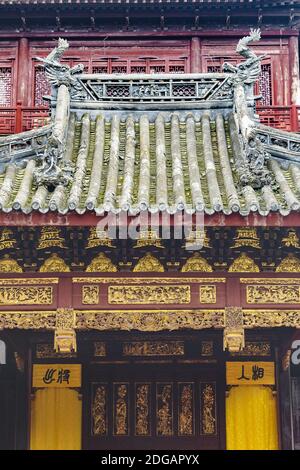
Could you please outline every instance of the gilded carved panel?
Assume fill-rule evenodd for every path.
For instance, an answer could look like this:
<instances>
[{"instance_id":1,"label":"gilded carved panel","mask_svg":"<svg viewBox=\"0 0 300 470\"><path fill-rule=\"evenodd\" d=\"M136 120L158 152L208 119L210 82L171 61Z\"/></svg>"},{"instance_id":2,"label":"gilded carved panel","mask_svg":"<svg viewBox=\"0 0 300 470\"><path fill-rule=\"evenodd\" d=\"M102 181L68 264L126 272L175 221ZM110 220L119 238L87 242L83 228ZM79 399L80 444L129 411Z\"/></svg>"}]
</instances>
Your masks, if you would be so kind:
<instances>
[{"instance_id":1,"label":"gilded carved panel","mask_svg":"<svg viewBox=\"0 0 300 470\"><path fill-rule=\"evenodd\" d=\"M216 394L215 383L201 383L200 388L201 413L201 435L215 435L217 430L216 423Z\"/></svg>"},{"instance_id":2,"label":"gilded carved panel","mask_svg":"<svg viewBox=\"0 0 300 470\"><path fill-rule=\"evenodd\" d=\"M190 436L194 435L194 425L195 427L194 418L194 383L178 383L179 393L178 392L179 399L178 422L178 434L181 436Z\"/></svg>"},{"instance_id":3,"label":"gilded carved panel","mask_svg":"<svg viewBox=\"0 0 300 470\"><path fill-rule=\"evenodd\" d=\"M94 305L99 303L99 286L93 285L86 285L82 286L82 304L90 305Z\"/></svg>"},{"instance_id":4,"label":"gilded carved panel","mask_svg":"<svg viewBox=\"0 0 300 470\"><path fill-rule=\"evenodd\" d=\"M284 285L271 284L267 285L246 285L246 300L248 304L295 304L300 302L300 286L294 285Z\"/></svg>"},{"instance_id":5,"label":"gilded carved panel","mask_svg":"<svg viewBox=\"0 0 300 470\"><path fill-rule=\"evenodd\" d=\"M151 436L151 425L150 418L151 420L150 402L151 384L147 383L136 383L135 386L135 436Z\"/></svg>"},{"instance_id":6,"label":"gilded carved panel","mask_svg":"<svg viewBox=\"0 0 300 470\"><path fill-rule=\"evenodd\" d=\"M153 286L134 286L129 285L125 286L109 286L108 291L108 302L111 304L182 304L189 304L191 300L190 286L183 285Z\"/></svg>"},{"instance_id":7,"label":"gilded carved panel","mask_svg":"<svg viewBox=\"0 0 300 470\"><path fill-rule=\"evenodd\" d=\"M94 390L94 396L93 396L91 412L92 418L92 436L103 436L107 435L108 430L107 421L107 384L95 384L96 386Z\"/></svg>"},{"instance_id":8,"label":"gilded carved panel","mask_svg":"<svg viewBox=\"0 0 300 470\"><path fill-rule=\"evenodd\" d=\"M0 305L51 305L53 302L53 291L52 286L39 286L21 287L17 286L15 287L0 287Z\"/></svg>"},{"instance_id":9,"label":"gilded carved panel","mask_svg":"<svg viewBox=\"0 0 300 470\"><path fill-rule=\"evenodd\" d=\"M123 355L126 356L179 356L184 355L184 341L134 341L132 342L127 342L123 343Z\"/></svg>"},{"instance_id":10,"label":"gilded carved panel","mask_svg":"<svg viewBox=\"0 0 300 470\"><path fill-rule=\"evenodd\" d=\"M156 386L156 432L157 436L173 436L173 383L157 383Z\"/></svg>"},{"instance_id":11,"label":"gilded carved panel","mask_svg":"<svg viewBox=\"0 0 300 470\"><path fill-rule=\"evenodd\" d=\"M217 293L216 286L212 285L205 285L199 287L199 297L200 303L207 304L215 304L217 301Z\"/></svg>"},{"instance_id":12,"label":"gilded carved panel","mask_svg":"<svg viewBox=\"0 0 300 470\"><path fill-rule=\"evenodd\" d=\"M114 407L113 430L113 434L116 436L124 436L129 435L129 383L114 383L113 388Z\"/></svg>"}]
</instances>

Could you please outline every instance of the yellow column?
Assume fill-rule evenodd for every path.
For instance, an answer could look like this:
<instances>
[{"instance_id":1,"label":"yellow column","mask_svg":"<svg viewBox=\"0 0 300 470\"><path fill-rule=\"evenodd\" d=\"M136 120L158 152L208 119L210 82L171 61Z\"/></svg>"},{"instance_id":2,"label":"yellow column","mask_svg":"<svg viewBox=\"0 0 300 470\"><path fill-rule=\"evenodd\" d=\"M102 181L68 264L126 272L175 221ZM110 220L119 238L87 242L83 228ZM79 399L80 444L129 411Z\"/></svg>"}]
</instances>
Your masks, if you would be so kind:
<instances>
[{"instance_id":1,"label":"yellow column","mask_svg":"<svg viewBox=\"0 0 300 470\"><path fill-rule=\"evenodd\" d=\"M77 450L81 449L81 432L82 404L77 391L67 388L47 388L36 390L34 399L32 402L31 425L31 450Z\"/></svg>"},{"instance_id":2,"label":"yellow column","mask_svg":"<svg viewBox=\"0 0 300 470\"><path fill-rule=\"evenodd\" d=\"M235 386L232 387L226 400L226 437L228 450L278 450L278 436L277 423L276 400L270 388L266 386Z\"/></svg>"}]
</instances>

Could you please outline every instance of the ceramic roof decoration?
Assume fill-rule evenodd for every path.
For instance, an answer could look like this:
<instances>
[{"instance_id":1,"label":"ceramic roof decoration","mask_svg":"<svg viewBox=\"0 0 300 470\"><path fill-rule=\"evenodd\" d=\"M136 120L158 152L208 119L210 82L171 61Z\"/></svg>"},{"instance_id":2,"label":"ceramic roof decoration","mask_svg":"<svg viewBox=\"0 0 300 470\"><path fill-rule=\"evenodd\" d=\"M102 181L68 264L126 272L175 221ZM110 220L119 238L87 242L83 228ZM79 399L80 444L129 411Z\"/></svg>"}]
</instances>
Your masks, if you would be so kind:
<instances>
[{"instance_id":1,"label":"ceramic roof decoration","mask_svg":"<svg viewBox=\"0 0 300 470\"><path fill-rule=\"evenodd\" d=\"M117 213L123 210L133 215L145 210L152 212L165 211L173 214L184 209L188 212L203 211L208 214L219 212L226 214L237 212L244 216L254 211L263 216L275 211L285 215L300 209L300 135L278 130L260 124L255 111L255 99L253 85L259 75L261 59L251 51L250 44L260 38L260 32L256 29L238 43L237 50L245 59L235 66L226 63L223 73L196 74L120 75L84 74L81 65L72 68L59 62L68 45L67 41L60 39L56 48L45 58L40 59L52 86L51 104L52 119L49 125L16 135L0 138L0 211L7 212L20 210L26 213L55 211L62 214L72 211L81 214L93 210L98 216L110 211Z\"/></svg>"}]
</instances>

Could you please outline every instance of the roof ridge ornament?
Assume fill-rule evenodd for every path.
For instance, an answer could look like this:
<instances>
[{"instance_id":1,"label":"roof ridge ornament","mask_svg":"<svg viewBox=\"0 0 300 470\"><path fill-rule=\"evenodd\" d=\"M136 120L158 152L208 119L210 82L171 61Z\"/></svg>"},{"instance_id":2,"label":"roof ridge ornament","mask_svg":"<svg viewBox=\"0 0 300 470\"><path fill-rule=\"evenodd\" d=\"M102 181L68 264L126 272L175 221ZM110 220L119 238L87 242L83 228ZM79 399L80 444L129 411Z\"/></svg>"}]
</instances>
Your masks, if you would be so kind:
<instances>
[{"instance_id":1,"label":"roof ridge ornament","mask_svg":"<svg viewBox=\"0 0 300 470\"><path fill-rule=\"evenodd\" d=\"M261 38L261 29L251 29L249 35L244 37L240 39L236 48L236 52L245 58L246 60L236 65L225 62L223 66L223 72L231 72L236 74L235 81L239 83L251 84L255 83L258 79L261 72L261 62L265 55L261 55L259 56L249 48L249 43L259 41Z\"/></svg>"},{"instance_id":2,"label":"roof ridge ornament","mask_svg":"<svg viewBox=\"0 0 300 470\"><path fill-rule=\"evenodd\" d=\"M46 58L37 57L36 59L43 63L45 70L46 76L51 85L55 87L59 87L61 85L65 85L69 88L76 85L77 81L76 75L81 74L84 69L84 65L80 63L72 67L67 64L62 64L60 60L64 53L69 47L69 44L67 40L59 37L58 42L58 46L53 49Z\"/></svg>"}]
</instances>

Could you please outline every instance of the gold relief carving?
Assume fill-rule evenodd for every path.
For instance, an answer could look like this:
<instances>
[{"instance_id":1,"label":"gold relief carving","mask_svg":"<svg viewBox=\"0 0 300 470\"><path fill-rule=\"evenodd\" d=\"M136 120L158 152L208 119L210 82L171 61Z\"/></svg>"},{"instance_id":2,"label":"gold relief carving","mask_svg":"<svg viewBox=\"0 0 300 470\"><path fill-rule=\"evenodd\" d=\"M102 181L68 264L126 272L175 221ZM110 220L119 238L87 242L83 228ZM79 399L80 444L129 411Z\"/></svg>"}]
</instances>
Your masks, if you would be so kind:
<instances>
[{"instance_id":1,"label":"gold relief carving","mask_svg":"<svg viewBox=\"0 0 300 470\"><path fill-rule=\"evenodd\" d=\"M127 384L115 384L116 393L117 397L115 405L115 416L114 435L128 435L128 388Z\"/></svg>"},{"instance_id":2,"label":"gold relief carving","mask_svg":"<svg viewBox=\"0 0 300 470\"><path fill-rule=\"evenodd\" d=\"M102 252L96 256L86 268L86 272L116 272L117 268L107 256Z\"/></svg>"},{"instance_id":3,"label":"gold relief carving","mask_svg":"<svg viewBox=\"0 0 300 470\"><path fill-rule=\"evenodd\" d=\"M54 247L66 249L64 238L61 237L61 230L57 227L46 226L42 228L37 248L37 250L41 250Z\"/></svg>"},{"instance_id":4,"label":"gold relief carving","mask_svg":"<svg viewBox=\"0 0 300 470\"><path fill-rule=\"evenodd\" d=\"M271 344L268 342L249 342L247 341L243 350L239 352L235 353L232 353L233 355L238 356L264 356L268 357L271 356Z\"/></svg>"},{"instance_id":5,"label":"gold relief carving","mask_svg":"<svg viewBox=\"0 0 300 470\"><path fill-rule=\"evenodd\" d=\"M300 279L298 278L289 278L291 277L285 278L281 278L277 277L275 278L240 278L240 283L243 284L260 284L267 285L271 284L286 285L300 285Z\"/></svg>"},{"instance_id":6,"label":"gold relief carving","mask_svg":"<svg viewBox=\"0 0 300 470\"><path fill-rule=\"evenodd\" d=\"M224 317L223 310L177 310L139 311L118 311L107 310L103 311L86 311L88 312L77 311L77 329L93 329L103 331L112 329L129 331L132 330L146 331L179 330L184 328L195 329L195 330L209 328L224 328Z\"/></svg>"},{"instance_id":7,"label":"gold relief carving","mask_svg":"<svg viewBox=\"0 0 300 470\"><path fill-rule=\"evenodd\" d=\"M41 359L48 358L46 359L63 358L72 358L76 357L76 353L57 353L54 348L53 344L47 343L38 343L36 346L36 358Z\"/></svg>"},{"instance_id":8,"label":"gold relief carving","mask_svg":"<svg viewBox=\"0 0 300 470\"><path fill-rule=\"evenodd\" d=\"M282 245L288 247L300 248L299 238L295 230L293 229L292 229L288 231L288 235L286 237L282 238Z\"/></svg>"},{"instance_id":9,"label":"gold relief carving","mask_svg":"<svg viewBox=\"0 0 300 470\"><path fill-rule=\"evenodd\" d=\"M164 248L162 244L157 231L155 230L140 230L139 237L136 244L133 248L142 248L150 246L154 246L158 248Z\"/></svg>"},{"instance_id":10,"label":"gold relief carving","mask_svg":"<svg viewBox=\"0 0 300 470\"><path fill-rule=\"evenodd\" d=\"M295 304L300 302L300 286L292 285L270 285L263 286L265 285L246 285L246 299L248 304Z\"/></svg>"},{"instance_id":11,"label":"gold relief carving","mask_svg":"<svg viewBox=\"0 0 300 470\"><path fill-rule=\"evenodd\" d=\"M10 285L11 286L12 284L20 286L21 285L39 285L54 284L58 284L59 279L57 278L13 278L7 279L0 279L0 286L6 285Z\"/></svg>"},{"instance_id":12,"label":"gold relief carving","mask_svg":"<svg viewBox=\"0 0 300 470\"><path fill-rule=\"evenodd\" d=\"M231 272L259 272L260 270L258 266L249 256L244 253L241 253L239 257L235 259L231 265L230 266L228 271Z\"/></svg>"},{"instance_id":13,"label":"gold relief carving","mask_svg":"<svg viewBox=\"0 0 300 470\"><path fill-rule=\"evenodd\" d=\"M207 435L212 435L216 433L216 424L215 401L215 391L213 385L209 384L205 384L202 388L202 395L201 399L202 401L202 415L201 426L202 434Z\"/></svg>"},{"instance_id":14,"label":"gold relief carving","mask_svg":"<svg viewBox=\"0 0 300 470\"><path fill-rule=\"evenodd\" d=\"M106 356L106 343L104 342L94 342L94 357L102 357Z\"/></svg>"},{"instance_id":15,"label":"gold relief carving","mask_svg":"<svg viewBox=\"0 0 300 470\"><path fill-rule=\"evenodd\" d=\"M16 239L13 238L13 234L12 230L8 229L9 228L4 228L1 233L0 238L0 251L7 249L13 248L16 244Z\"/></svg>"},{"instance_id":16,"label":"gold relief carving","mask_svg":"<svg viewBox=\"0 0 300 470\"><path fill-rule=\"evenodd\" d=\"M88 305L98 304L99 302L99 286L91 285L93 286L87 285L82 287L82 304L90 304Z\"/></svg>"},{"instance_id":17,"label":"gold relief carving","mask_svg":"<svg viewBox=\"0 0 300 470\"><path fill-rule=\"evenodd\" d=\"M55 330L54 343L54 348L57 353L70 353L75 352L77 351L76 334L75 330L64 330L57 329Z\"/></svg>"},{"instance_id":18,"label":"gold relief carving","mask_svg":"<svg viewBox=\"0 0 300 470\"><path fill-rule=\"evenodd\" d=\"M193 383L187 384L181 384L179 408L179 435L184 436L190 436L194 434L193 426Z\"/></svg>"},{"instance_id":19,"label":"gold relief carving","mask_svg":"<svg viewBox=\"0 0 300 470\"><path fill-rule=\"evenodd\" d=\"M145 341L141 342L135 341L133 342L127 342L123 343L123 356L155 356L157 355L162 356L177 356L184 355L184 341Z\"/></svg>"},{"instance_id":20,"label":"gold relief carving","mask_svg":"<svg viewBox=\"0 0 300 470\"><path fill-rule=\"evenodd\" d=\"M287 327L300 328L300 310L261 310L263 309L255 310L246 310L246 308L243 312L244 328L264 328Z\"/></svg>"},{"instance_id":21,"label":"gold relief carving","mask_svg":"<svg viewBox=\"0 0 300 470\"><path fill-rule=\"evenodd\" d=\"M105 230L98 230L97 227L91 227L89 233L88 239L87 240L87 244L86 248L88 249L93 248L100 246L110 247L115 248L112 243L112 239L109 236L107 231Z\"/></svg>"},{"instance_id":22,"label":"gold relief carving","mask_svg":"<svg viewBox=\"0 0 300 470\"><path fill-rule=\"evenodd\" d=\"M168 277L170 278L162 277L128 277L130 278L122 277L76 277L72 279L72 283L83 283L106 284L110 283L125 284L185 284L183 283L189 284L196 283L194 284L213 283L225 283L227 278L221 277L207 277L179 278L181 277L176 278ZM1 279L0 282L1 285Z\"/></svg>"},{"instance_id":23,"label":"gold relief carving","mask_svg":"<svg viewBox=\"0 0 300 470\"><path fill-rule=\"evenodd\" d=\"M204 248L211 248L210 241L210 239L207 233L207 230L195 229L197 230L191 230L189 233L188 237L186 238L185 249L188 250L195 249L195 247L200 247L197 249Z\"/></svg>"},{"instance_id":24,"label":"gold relief carving","mask_svg":"<svg viewBox=\"0 0 300 470\"><path fill-rule=\"evenodd\" d=\"M173 436L173 417L172 410L173 406L172 399L172 384L157 384L157 392L156 397L157 403L157 413L156 432L158 436Z\"/></svg>"},{"instance_id":25,"label":"gold relief carving","mask_svg":"<svg viewBox=\"0 0 300 470\"><path fill-rule=\"evenodd\" d=\"M188 310L123 310L119 311L103 310L79 310L75 311L75 329L84 330L94 329L100 331L112 330L112 329L124 331L136 330L148 332L168 330L172 331L184 329L189 329L198 330L210 328L214 328L225 329L225 321L224 310L220 309L210 310L206 309L204 310L190 309ZM300 328L300 309L289 310L277 309L258 309L254 310L248 309L243 309L243 328L266 328L285 327ZM50 311L4 311L0 312L0 329L39 329L52 330L56 329L57 311Z\"/></svg>"},{"instance_id":26,"label":"gold relief carving","mask_svg":"<svg viewBox=\"0 0 300 470\"><path fill-rule=\"evenodd\" d=\"M59 328L63 329L74 328L76 324L76 312L71 308L59 308L57 309L56 322L56 327Z\"/></svg>"},{"instance_id":27,"label":"gold relief carving","mask_svg":"<svg viewBox=\"0 0 300 470\"><path fill-rule=\"evenodd\" d=\"M150 399L150 384L136 384L136 415L135 432L137 436L150 436L150 413L149 409Z\"/></svg>"},{"instance_id":28,"label":"gold relief carving","mask_svg":"<svg viewBox=\"0 0 300 470\"><path fill-rule=\"evenodd\" d=\"M187 304L191 302L190 286L137 286L129 286L109 286L108 291L108 302L111 304L172 304Z\"/></svg>"},{"instance_id":29,"label":"gold relief carving","mask_svg":"<svg viewBox=\"0 0 300 470\"><path fill-rule=\"evenodd\" d=\"M92 406L92 434L96 436L103 436L107 434L107 413L106 409L107 405L107 393L105 384L97 386Z\"/></svg>"},{"instance_id":30,"label":"gold relief carving","mask_svg":"<svg viewBox=\"0 0 300 470\"><path fill-rule=\"evenodd\" d=\"M51 286L37 287L0 287L0 305L51 305L53 302L53 292Z\"/></svg>"},{"instance_id":31,"label":"gold relief carving","mask_svg":"<svg viewBox=\"0 0 300 470\"><path fill-rule=\"evenodd\" d=\"M41 272L70 272L70 269L62 258L61 258L55 253L54 253L48 258L47 258L41 266L39 270Z\"/></svg>"},{"instance_id":32,"label":"gold relief carving","mask_svg":"<svg viewBox=\"0 0 300 470\"><path fill-rule=\"evenodd\" d=\"M194 253L185 263L182 267L181 271L184 272L211 272L214 270L213 269L206 260L202 257L201 257L199 253Z\"/></svg>"},{"instance_id":33,"label":"gold relief carving","mask_svg":"<svg viewBox=\"0 0 300 470\"><path fill-rule=\"evenodd\" d=\"M150 253L148 253L140 259L139 260L133 269L133 272L164 272L164 268L160 261L154 256Z\"/></svg>"},{"instance_id":34,"label":"gold relief carving","mask_svg":"<svg viewBox=\"0 0 300 470\"><path fill-rule=\"evenodd\" d=\"M58 308L56 318L56 324L54 340L54 348L56 352L65 353L77 352L77 347L75 327L76 323L76 315L75 311L71 308Z\"/></svg>"},{"instance_id":35,"label":"gold relief carving","mask_svg":"<svg viewBox=\"0 0 300 470\"><path fill-rule=\"evenodd\" d=\"M8 312L0 312L0 330L5 329L37 329L54 330L56 323L56 311L26 311L20 312L10 311Z\"/></svg>"},{"instance_id":36,"label":"gold relief carving","mask_svg":"<svg viewBox=\"0 0 300 470\"><path fill-rule=\"evenodd\" d=\"M233 246L230 248L238 248L247 246L248 247L257 248L257 249L261 248L260 244L260 240L258 236L257 235L257 230L254 228L248 227L244 227L242 228L238 228L236 232L236 235L233 240L234 242Z\"/></svg>"},{"instance_id":37,"label":"gold relief carving","mask_svg":"<svg viewBox=\"0 0 300 470\"><path fill-rule=\"evenodd\" d=\"M201 344L201 356L213 356L213 341L202 341Z\"/></svg>"},{"instance_id":38,"label":"gold relief carving","mask_svg":"<svg viewBox=\"0 0 300 470\"><path fill-rule=\"evenodd\" d=\"M213 304L217 302L217 293L216 286L212 285L208 285L206 286L200 286L199 289L200 299L200 303L207 304Z\"/></svg>"},{"instance_id":39,"label":"gold relief carving","mask_svg":"<svg viewBox=\"0 0 300 470\"><path fill-rule=\"evenodd\" d=\"M226 350L226 349L230 352L238 352L244 349L245 343L245 337L243 315L243 310L239 307L225 307L225 326L223 334L223 349Z\"/></svg>"},{"instance_id":40,"label":"gold relief carving","mask_svg":"<svg viewBox=\"0 0 300 470\"><path fill-rule=\"evenodd\" d=\"M0 273L19 273L23 272L23 270L16 260L11 259L7 253L0 261Z\"/></svg>"},{"instance_id":41,"label":"gold relief carving","mask_svg":"<svg viewBox=\"0 0 300 470\"><path fill-rule=\"evenodd\" d=\"M283 272L300 273L300 259L292 254L290 252L287 257L284 258L276 268L276 272Z\"/></svg>"}]
</instances>

